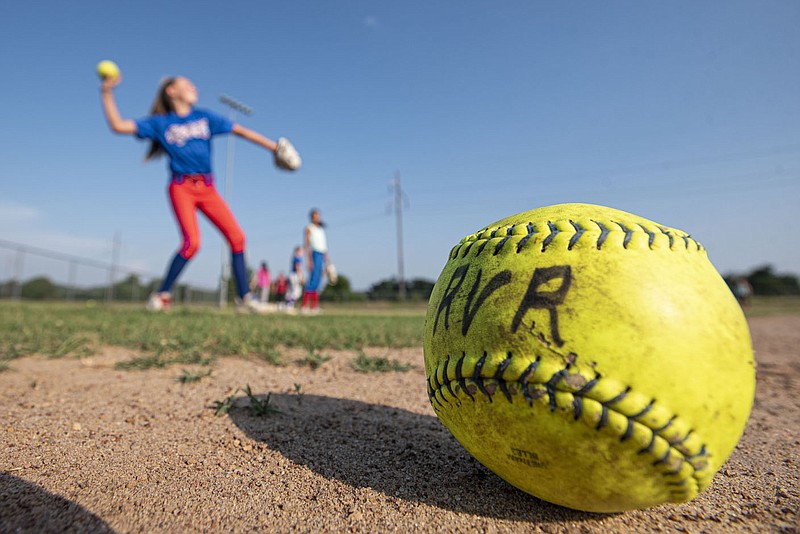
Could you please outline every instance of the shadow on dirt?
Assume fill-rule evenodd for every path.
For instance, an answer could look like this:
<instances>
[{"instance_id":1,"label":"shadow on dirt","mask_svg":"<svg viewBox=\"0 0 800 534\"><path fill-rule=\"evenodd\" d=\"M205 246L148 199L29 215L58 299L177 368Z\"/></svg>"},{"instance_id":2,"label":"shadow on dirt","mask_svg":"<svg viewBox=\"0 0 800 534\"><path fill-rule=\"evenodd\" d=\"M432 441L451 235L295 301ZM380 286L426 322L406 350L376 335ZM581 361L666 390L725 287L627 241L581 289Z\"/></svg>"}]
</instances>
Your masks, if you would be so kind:
<instances>
[{"instance_id":1,"label":"shadow on dirt","mask_svg":"<svg viewBox=\"0 0 800 534\"><path fill-rule=\"evenodd\" d=\"M63 497L51 493L29 482L6 473L0 473L0 532L78 532L113 533L113 529L97 516L75 503Z\"/></svg>"},{"instance_id":2,"label":"shadow on dirt","mask_svg":"<svg viewBox=\"0 0 800 534\"><path fill-rule=\"evenodd\" d=\"M264 443L271 449L329 479L334 479L354 487L369 487L388 496L419 502L449 510L482 516L522 521L559 522L596 518L597 515L570 510L540 500L514 488L485 468L470 456L435 417L416 414L401 409L349 400L310 395L271 394L270 405L282 413L258 417L253 415L245 399L237 399L236 407L229 412L232 421L252 439ZM266 401L266 396L256 396L259 401Z\"/></svg>"}]
</instances>

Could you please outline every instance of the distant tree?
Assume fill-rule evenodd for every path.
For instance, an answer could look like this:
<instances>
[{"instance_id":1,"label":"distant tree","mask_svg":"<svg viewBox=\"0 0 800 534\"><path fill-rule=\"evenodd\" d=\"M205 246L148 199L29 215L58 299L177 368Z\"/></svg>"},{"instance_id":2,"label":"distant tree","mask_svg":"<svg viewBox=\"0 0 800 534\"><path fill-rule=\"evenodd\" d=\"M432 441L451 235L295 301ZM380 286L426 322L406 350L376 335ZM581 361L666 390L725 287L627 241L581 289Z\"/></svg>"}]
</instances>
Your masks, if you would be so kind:
<instances>
[{"instance_id":1,"label":"distant tree","mask_svg":"<svg viewBox=\"0 0 800 534\"><path fill-rule=\"evenodd\" d=\"M754 294L759 295L800 295L800 283L795 275L778 275L774 273L773 266L769 265L765 265L754 270L746 277L752 286Z\"/></svg>"},{"instance_id":2,"label":"distant tree","mask_svg":"<svg viewBox=\"0 0 800 534\"><path fill-rule=\"evenodd\" d=\"M399 300L399 281L392 277L391 279L379 281L371 286L367 293L370 300L388 300L395 301ZM434 282L423 279L413 279L406 282L406 291L407 299L413 301L428 300L434 286Z\"/></svg>"},{"instance_id":3,"label":"distant tree","mask_svg":"<svg viewBox=\"0 0 800 534\"><path fill-rule=\"evenodd\" d=\"M21 295L23 299L43 300L48 299L53 299L58 297L61 290L46 277L37 277L31 279L23 284L21 288Z\"/></svg>"},{"instance_id":4,"label":"distant tree","mask_svg":"<svg viewBox=\"0 0 800 534\"><path fill-rule=\"evenodd\" d=\"M365 299L363 294L352 291L350 279L345 276L340 274L335 285L326 285L320 296L320 300L331 302L351 302Z\"/></svg>"},{"instance_id":5,"label":"distant tree","mask_svg":"<svg viewBox=\"0 0 800 534\"><path fill-rule=\"evenodd\" d=\"M115 300L129 300L140 301L146 299L149 293L145 293L145 290L141 284L140 278L134 274L130 274L127 278L115 284L113 293Z\"/></svg>"},{"instance_id":6,"label":"distant tree","mask_svg":"<svg viewBox=\"0 0 800 534\"><path fill-rule=\"evenodd\" d=\"M14 295L18 282L12 279L10 279L5 281L0 284L0 297L9 297Z\"/></svg>"},{"instance_id":7,"label":"distant tree","mask_svg":"<svg viewBox=\"0 0 800 534\"><path fill-rule=\"evenodd\" d=\"M417 300L428 300L433 290L435 282L424 279L414 279L407 283L407 292L410 298Z\"/></svg>"},{"instance_id":8,"label":"distant tree","mask_svg":"<svg viewBox=\"0 0 800 534\"><path fill-rule=\"evenodd\" d=\"M390 279L386 280L382 280L372 285L367 292L368 298L371 300L397 300L399 292L399 285L396 279Z\"/></svg>"}]
</instances>

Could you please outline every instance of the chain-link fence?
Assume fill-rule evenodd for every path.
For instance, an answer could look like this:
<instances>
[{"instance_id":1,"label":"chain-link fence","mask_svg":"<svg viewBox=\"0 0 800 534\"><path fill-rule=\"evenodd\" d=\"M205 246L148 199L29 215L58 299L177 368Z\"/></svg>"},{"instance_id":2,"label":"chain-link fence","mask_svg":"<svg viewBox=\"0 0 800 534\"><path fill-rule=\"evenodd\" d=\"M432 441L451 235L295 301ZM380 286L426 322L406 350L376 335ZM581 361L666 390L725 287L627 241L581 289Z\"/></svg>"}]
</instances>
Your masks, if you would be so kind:
<instances>
[{"instance_id":1,"label":"chain-link fence","mask_svg":"<svg viewBox=\"0 0 800 534\"><path fill-rule=\"evenodd\" d=\"M91 300L111 302L144 302L160 282L160 275L109 262L104 262L4 240L0 240L0 299L29 300ZM173 297L175 301L190 304L218 304L219 295L218 290L180 285L174 288Z\"/></svg>"}]
</instances>

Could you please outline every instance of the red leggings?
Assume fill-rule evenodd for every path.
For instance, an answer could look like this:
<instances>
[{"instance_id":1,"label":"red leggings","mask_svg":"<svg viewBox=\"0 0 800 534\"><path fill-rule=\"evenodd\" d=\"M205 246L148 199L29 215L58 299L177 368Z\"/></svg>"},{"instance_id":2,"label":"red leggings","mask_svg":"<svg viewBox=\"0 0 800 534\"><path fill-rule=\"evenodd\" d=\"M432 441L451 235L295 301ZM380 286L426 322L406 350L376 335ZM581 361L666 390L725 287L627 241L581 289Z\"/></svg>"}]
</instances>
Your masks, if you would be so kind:
<instances>
[{"instance_id":1,"label":"red leggings","mask_svg":"<svg viewBox=\"0 0 800 534\"><path fill-rule=\"evenodd\" d=\"M221 232L227 240L233 254L242 253L245 248L245 237L227 204L218 193L213 184L209 185L201 181L187 180L179 184L174 182L169 185L169 194L177 221L183 236L183 242L178 254L187 260L192 258L199 250L200 242L200 236L197 210L201 211Z\"/></svg>"}]
</instances>

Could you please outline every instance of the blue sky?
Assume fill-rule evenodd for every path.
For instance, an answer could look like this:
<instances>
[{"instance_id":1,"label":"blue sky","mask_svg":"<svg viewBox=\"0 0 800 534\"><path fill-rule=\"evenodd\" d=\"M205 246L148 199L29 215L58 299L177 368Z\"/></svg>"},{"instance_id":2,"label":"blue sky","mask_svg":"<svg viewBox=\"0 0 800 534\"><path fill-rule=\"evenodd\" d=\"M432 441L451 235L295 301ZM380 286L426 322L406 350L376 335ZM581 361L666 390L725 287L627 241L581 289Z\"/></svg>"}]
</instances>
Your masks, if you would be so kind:
<instances>
[{"instance_id":1,"label":"blue sky","mask_svg":"<svg viewBox=\"0 0 800 534\"><path fill-rule=\"evenodd\" d=\"M218 96L228 94L254 108L254 115L236 120L273 138L290 137L304 157L304 168L294 175L276 171L267 152L242 140L235 140L230 204L247 235L249 263L267 260L275 271L287 269L292 247L299 243L310 207L319 207L327 224L332 259L358 290L398 273L395 219L389 212L391 179L399 172L408 203L404 208L405 277L435 279L457 240L505 216L553 203L584 202L615 207L688 232L707 247L710 259L721 272L744 272L769 262L780 272L800 273L800 23L800 3L794 1L622 2L465 1L167 2L140 0L133 2L5 2L0 9L0 121L0 239L110 262L113 235L120 235L119 264L160 277L179 240L166 195L166 163L143 163L145 143L110 133L101 114L95 65L103 58L116 61L124 77L115 94L124 118L144 117L162 76L186 75L199 86L200 105L228 115ZM219 274L222 242L215 229L203 222L203 245L180 281L215 288ZM62 281L68 274L63 263L25 258L26 279L41 270ZM217 183L222 190L226 174L227 137L214 142ZM11 277L15 252L0 248L0 280ZM104 275L83 270L80 282L105 281Z\"/></svg>"}]
</instances>

